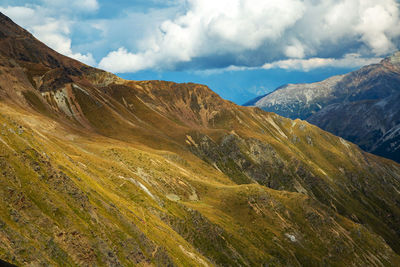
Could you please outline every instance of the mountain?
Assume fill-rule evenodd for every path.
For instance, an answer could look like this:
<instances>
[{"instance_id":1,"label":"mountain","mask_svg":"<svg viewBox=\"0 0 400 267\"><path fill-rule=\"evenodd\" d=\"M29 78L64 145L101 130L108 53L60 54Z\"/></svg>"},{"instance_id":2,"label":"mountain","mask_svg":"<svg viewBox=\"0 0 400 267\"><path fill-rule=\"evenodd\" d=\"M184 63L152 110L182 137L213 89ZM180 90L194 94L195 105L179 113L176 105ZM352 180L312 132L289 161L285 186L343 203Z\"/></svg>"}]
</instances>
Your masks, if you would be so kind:
<instances>
[{"instance_id":1,"label":"mountain","mask_svg":"<svg viewBox=\"0 0 400 267\"><path fill-rule=\"evenodd\" d=\"M335 76L320 82L308 84L291 84L280 87L271 93L244 104L250 106L256 106L264 110L276 113L292 119L298 118L306 120L332 133L357 144L366 151L400 162L400 138L398 129L400 128L400 107L399 103L400 97L400 51L383 60L378 64L369 65L345 75Z\"/></svg>"},{"instance_id":2,"label":"mountain","mask_svg":"<svg viewBox=\"0 0 400 267\"><path fill-rule=\"evenodd\" d=\"M179 84L161 81L126 81L112 74L83 64L53 51L1 14L0 25L0 259L18 266L152 266L345 266L399 266L400 260L400 164L361 151L357 146L301 120L294 121L256 108L242 107L222 99L206 86L197 84Z\"/></svg>"}]
</instances>

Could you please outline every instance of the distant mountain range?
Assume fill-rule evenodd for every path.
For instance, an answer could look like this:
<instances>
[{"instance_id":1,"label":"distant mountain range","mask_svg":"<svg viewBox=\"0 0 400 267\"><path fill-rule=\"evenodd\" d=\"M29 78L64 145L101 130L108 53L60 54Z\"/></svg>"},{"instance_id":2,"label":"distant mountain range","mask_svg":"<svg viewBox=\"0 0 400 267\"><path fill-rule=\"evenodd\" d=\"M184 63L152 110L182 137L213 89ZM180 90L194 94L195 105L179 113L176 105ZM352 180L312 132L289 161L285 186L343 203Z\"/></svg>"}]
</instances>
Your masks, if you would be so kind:
<instances>
[{"instance_id":1,"label":"distant mountain range","mask_svg":"<svg viewBox=\"0 0 400 267\"><path fill-rule=\"evenodd\" d=\"M308 84L290 84L283 86L268 94L248 102L245 106L255 106L267 111L273 112L292 119L300 118L318 126L325 130L357 144L366 151L400 162L400 51L383 60L378 64L369 65L348 74L332 77L320 82Z\"/></svg>"},{"instance_id":2,"label":"distant mountain range","mask_svg":"<svg viewBox=\"0 0 400 267\"><path fill-rule=\"evenodd\" d=\"M357 146L304 121L292 120L254 108L238 106L221 98L206 86L192 83L180 84L162 81L129 81L59 54L52 50L0 13L0 260L19 266L400 266L400 165L360 150Z\"/></svg>"}]
</instances>

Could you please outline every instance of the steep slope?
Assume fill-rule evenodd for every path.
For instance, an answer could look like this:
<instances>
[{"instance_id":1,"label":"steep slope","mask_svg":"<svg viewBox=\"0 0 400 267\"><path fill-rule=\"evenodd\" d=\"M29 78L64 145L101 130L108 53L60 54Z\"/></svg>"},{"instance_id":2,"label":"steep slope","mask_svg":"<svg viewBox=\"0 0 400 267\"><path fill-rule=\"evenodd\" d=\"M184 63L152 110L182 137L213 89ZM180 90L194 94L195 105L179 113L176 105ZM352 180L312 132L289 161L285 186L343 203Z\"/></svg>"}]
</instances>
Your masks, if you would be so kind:
<instances>
[{"instance_id":1,"label":"steep slope","mask_svg":"<svg viewBox=\"0 0 400 267\"><path fill-rule=\"evenodd\" d=\"M85 65L55 53L1 14L0 17L0 258L17 265L104 266L158 265L165 266L256 266L260 265L287 266L351 265L360 266L397 266L400 262L400 198L400 165L361 151L356 146L300 120L294 121L253 108L240 107L222 99L203 85L154 81L136 82L123 80L111 74Z\"/></svg>"},{"instance_id":2,"label":"steep slope","mask_svg":"<svg viewBox=\"0 0 400 267\"><path fill-rule=\"evenodd\" d=\"M396 134L390 134L396 131L400 126L400 92L382 99L376 100L367 100L347 103L345 104L333 104L328 106L307 119L310 122L328 131L336 134L348 140L357 144L362 148L367 151L399 161L400 145L396 139Z\"/></svg>"},{"instance_id":3,"label":"steep slope","mask_svg":"<svg viewBox=\"0 0 400 267\"><path fill-rule=\"evenodd\" d=\"M250 101L246 105L259 107L293 119L298 118L304 119L334 134L342 137L357 144L366 151L390 158L400 163L398 139L390 133L400 126L400 106L398 101L400 94L400 51L378 64L366 66L357 71L341 76L335 76L321 82L309 84L292 84L284 86L261 98Z\"/></svg>"}]
</instances>

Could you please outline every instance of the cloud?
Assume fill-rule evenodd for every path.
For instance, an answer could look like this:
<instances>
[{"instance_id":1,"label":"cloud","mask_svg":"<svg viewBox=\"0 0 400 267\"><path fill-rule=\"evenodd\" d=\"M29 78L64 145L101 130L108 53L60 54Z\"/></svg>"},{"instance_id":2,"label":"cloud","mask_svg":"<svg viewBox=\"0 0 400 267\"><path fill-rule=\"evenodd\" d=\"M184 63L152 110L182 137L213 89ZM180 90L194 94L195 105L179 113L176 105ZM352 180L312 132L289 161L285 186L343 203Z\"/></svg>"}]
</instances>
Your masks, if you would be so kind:
<instances>
[{"instance_id":1,"label":"cloud","mask_svg":"<svg viewBox=\"0 0 400 267\"><path fill-rule=\"evenodd\" d=\"M74 53L71 48L71 40L68 36L70 33L70 27L69 22L60 20L56 20L52 18L47 18L44 24L40 25L34 25L30 27L34 35L40 40L53 49L60 53L85 63L89 65L95 65L96 63L91 53L85 54L78 53Z\"/></svg>"},{"instance_id":2,"label":"cloud","mask_svg":"<svg viewBox=\"0 0 400 267\"><path fill-rule=\"evenodd\" d=\"M1 7L0 5L0 12L1 12L8 16L17 21L17 23L22 23L26 24L29 21L36 20L37 22L36 17L35 10L32 8L24 6L13 6Z\"/></svg>"},{"instance_id":3,"label":"cloud","mask_svg":"<svg viewBox=\"0 0 400 267\"><path fill-rule=\"evenodd\" d=\"M37 0L31 4L4 7L0 10L33 33L38 38L59 52L92 65L96 64L95 58L99 61L98 67L114 72L124 73L145 70L161 70L224 71L249 69L286 67L306 70L318 67L353 67L364 62L372 62L398 49L400 42L400 22L399 3L395 0L278 0L169 0L133 1L114 8L117 4L112 4L108 1L86 0ZM104 10L104 5L112 9L111 14ZM105 19L97 16L107 14ZM360 55L351 58L352 53Z\"/></svg>"},{"instance_id":4,"label":"cloud","mask_svg":"<svg viewBox=\"0 0 400 267\"><path fill-rule=\"evenodd\" d=\"M287 45L284 51L285 56L289 57L290 58L303 58L305 55L305 50L302 44L296 39L294 39L292 43L293 44Z\"/></svg>"},{"instance_id":5,"label":"cloud","mask_svg":"<svg viewBox=\"0 0 400 267\"><path fill-rule=\"evenodd\" d=\"M399 15L398 4L394 2L389 1L385 1L387 6L379 5L372 6L366 8L362 14L359 23L355 28L361 34L361 38L367 45L373 49L374 53L380 55L384 54L388 51L395 49L394 45L390 39L391 36L390 31L397 29L398 30L393 33L398 36L400 27L399 22Z\"/></svg>"},{"instance_id":6,"label":"cloud","mask_svg":"<svg viewBox=\"0 0 400 267\"><path fill-rule=\"evenodd\" d=\"M358 54L348 54L341 58L338 59L334 58L320 58L316 57L307 59L289 59L277 61L271 63L267 63L262 66L263 69L270 69L277 68L291 70L300 70L307 71L318 68L327 67L347 68L350 67L360 67L366 65L377 63L383 59L379 58L363 58Z\"/></svg>"},{"instance_id":7,"label":"cloud","mask_svg":"<svg viewBox=\"0 0 400 267\"><path fill-rule=\"evenodd\" d=\"M225 72L240 71L263 69L278 69L308 71L319 68L324 68L328 67L332 68L352 68L361 67L366 65L375 64L381 61L383 59L379 57L375 57L363 58L360 54L354 53L350 53L341 58L322 58L316 57L305 59L293 58L266 63L260 67L241 67L232 65L224 68L218 68L195 71L198 75L211 75L220 74Z\"/></svg>"},{"instance_id":8,"label":"cloud","mask_svg":"<svg viewBox=\"0 0 400 267\"><path fill-rule=\"evenodd\" d=\"M278 39L286 29L291 26L301 17L304 6L301 0L272 0L268 1L242 0L188 0L189 8L185 14L174 19L165 21L146 39L142 41L142 51L135 53L121 53L121 48L109 54L98 65L112 71L135 71L150 68L173 68L174 64L182 62L188 62L195 58L214 54L235 53L245 50L254 50L261 46L266 39ZM127 56L133 60L130 65L124 58ZM119 62L123 62L124 68L119 67Z\"/></svg>"},{"instance_id":9,"label":"cloud","mask_svg":"<svg viewBox=\"0 0 400 267\"><path fill-rule=\"evenodd\" d=\"M91 53L84 54L77 52L73 52L72 47L72 42L70 36L71 32L71 28L74 23L73 19L67 16L58 16L58 18L52 17L58 14L55 8L60 8L65 7L69 4L72 6L80 4L78 0L72 0L68 3L65 1L43 0L44 3L50 2L48 7L44 8L38 5L14 6L0 7L0 11L13 19L15 22L28 30L37 38L53 49L60 53L78 60L90 65L96 65L96 61ZM82 5L80 9L91 8L96 8L97 0L81 0ZM63 13L59 9L58 12Z\"/></svg>"},{"instance_id":10,"label":"cloud","mask_svg":"<svg viewBox=\"0 0 400 267\"><path fill-rule=\"evenodd\" d=\"M107 57L103 58L99 64L99 67L105 69L115 72L123 73L124 72L133 72L152 67L154 67L154 62L151 57L147 58L146 54L135 54L129 53L126 49L122 47L117 50L112 52L107 55Z\"/></svg>"},{"instance_id":11,"label":"cloud","mask_svg":"<svg viewBox=\"0 0 400 267\"><path fill-rule=\"evenodd\" d=\"M41 1L45 8L49 8L54 10L58 9L58 10L62 9L65 13L65 11L70 12L93 12L99 9L99 3L95 0L67 0L69 1L63 0L41 0Z\"/></svg>"},{"instance_id":12,"label":"cloud","mask_svg":"<svg viewBox=\"0 0 400 267\"><path fill-rule=\"evenodd\" d=\"M99 63L99 67L116 72L133 72L146 69L173 69L200 68L204 69L225 68L231 65L243 67L261 67L266 61L273 65L299 66L303 69L310 69L316 66L335 66L354 65L345 54L354 53L361 54L357 62L374 60L378 57L394 51L400 38L399 4L394 0L383 0L379 1L369 0L271 0L267 1L247 0L187 0L184 12L163 21L148 35L138 41L136 46L131 48L120 47L109 53ZM212 58L225 58L226 66L216 66Z\"/></svg>"}]
</instances>

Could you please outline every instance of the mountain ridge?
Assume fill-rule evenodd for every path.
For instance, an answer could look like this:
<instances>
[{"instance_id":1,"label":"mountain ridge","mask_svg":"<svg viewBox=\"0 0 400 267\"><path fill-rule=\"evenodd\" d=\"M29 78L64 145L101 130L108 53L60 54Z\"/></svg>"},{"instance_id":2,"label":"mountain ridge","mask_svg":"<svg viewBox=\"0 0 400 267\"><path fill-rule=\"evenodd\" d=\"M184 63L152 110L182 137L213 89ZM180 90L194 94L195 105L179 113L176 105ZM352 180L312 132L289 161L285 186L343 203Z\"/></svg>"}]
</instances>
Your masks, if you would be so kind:
<instances>
[{"instance_id":1,"label":"mountain ridge","mask_svg":"<svg viewBox=\"0 0 400 267\"><path fill-rule=\"evenodd\" d=\"M400 164L362 152L354 145L301 120L294 121L255 108L241 107L221 98L204 85L153 81L127 81L107 72L93 68L58 54L29 35L15 38L6 31L22 32L20 28L7 20L9 24L0 24L0 224L0 258L17 265L96 266L149 266L247 266L262 265L285 266L349 265L377 265L395 266L400 264L399 221Z\"/></svg>"},{"instance_id":2,"label":"mountain ridge","mask_svg":"<svg viewBox=\"0 0 400 267\"><path fill-rule=\"evenodd\" d=\"M251 101L247 104L257 106L267 111L275 112L286 117L304 119L326 130L357 144L366 151L390 158L399 162L398 151L399 149L397 135L390 141L382 139L387 133L393 131L400 122L399 116L393 116L399 112L396 102L400 89L400 52L396 52L379 63L365 66L358 70L341 76L334 76L318 83L306 84L295 84L282 87L267 95L255 101Z\"/></svg>"}]
</instances>

